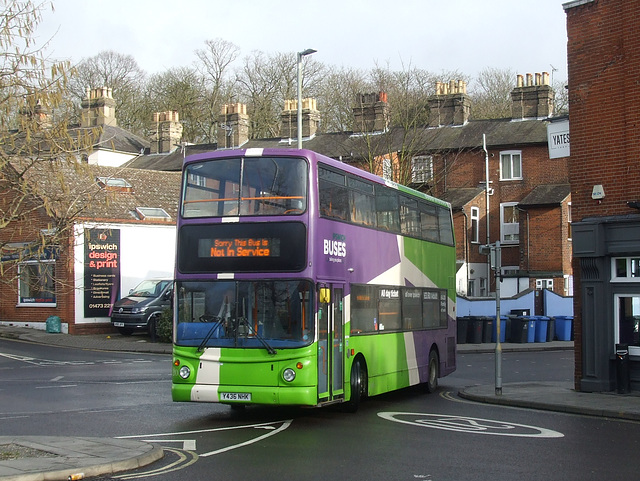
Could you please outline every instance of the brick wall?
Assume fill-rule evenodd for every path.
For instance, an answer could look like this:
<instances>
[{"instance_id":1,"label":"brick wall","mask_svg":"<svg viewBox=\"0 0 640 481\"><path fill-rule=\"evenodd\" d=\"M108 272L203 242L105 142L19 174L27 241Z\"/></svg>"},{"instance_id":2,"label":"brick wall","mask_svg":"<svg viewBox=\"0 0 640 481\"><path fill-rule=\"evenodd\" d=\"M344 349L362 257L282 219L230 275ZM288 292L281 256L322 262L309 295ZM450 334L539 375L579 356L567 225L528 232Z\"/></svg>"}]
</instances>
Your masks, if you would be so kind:
<instances>
[{"instance_id":1,"label":"brick wall","mask_svg":"<svg viewBox=\"0 0 640 481\"><path fill-rule=\"evenodd\" d=\"M537 271L562 271L562 239L563 231L561 222L562 218L557 207L544 207L527 209L527 213L522 213L528 218L528 223L521 220L521 224L527 232L520 235L525 241L520 243L520 248L524 255L523 262L528 270ZM526 243L526 234L530 237L530 241Z\"/></svg>"},{"instance_id":2,"label":"brick wall","mask_svg":"<svg viewBox=\"0 0 640 481\"><path fill-rule=\"evenodd\" d=\"M26 323L31 325L44 324L47 318L52 315L59 316L62 322L69 323L69 329L72 333L75 316L72 246L71 240L60 246L55 264L56 280L55 285L56 293L56 307L18 306L19 299L17 266L14 264L4 271L0 285L0 321L10 323ZM0 231L0 242L29 242L37 239L41 229L47 229L51 227L51 219L40 209L31 212L27 220L12 223L11 227L6 227Z\"/></svg>"},{"instance_id":3,"label":"brick wall","mask_svg":"<svg viewBox=\"0 0 640 481\"><path fill-rule=\"evenodd\" d=\"M566 9L568 42L567 49L569 84L571 155L572 221L579 221L587 217L638 214L637 210L629 208L627 201L640 200L640 90L637 83L640 76L640 12L636 2L619 0L589 2ZM577 294L574 299L575 384L578 391L583 375L582 322L582 298ZM579 259L574 259L574 292L580 293L582 288ZM606 197L600 200L592 199L593 185L602 185Z\"/></svg>"},{"instance_id":4,"label":"brick wall","mask_svg":"<svg viewBox=\"0 0 640 481\"><path fill-rule=\"evenodd\" d=\"M640 90L637 85L640 74L640 13L636 2L613 1L593 2L567 9L569 92L571 149L571 172L573 220L578 221L589 216L603 216L638 213L626 205L627 201L640 199L640 114ZM603 185L605 198L599 201L591 199L593 185Z\"/></svg>"},{"instance_id":5,"label":"brick wall","mask_svg":"<svg viewBox=\"0 0 640 481\"><path fill-rule=\"evenodd\" d=\"M519 202L537 186L543 184L568 184L568 158L549 159L547 145L521 147L519 148L489 149L489 178L494 192L489 201L490 231L492 243L500 237L500 204L507 202ZM544 262L554 266L553 269L539 269L570 272L571 247L567 240L567 215L566 204L562 210L557 206L549 211L531 234L532 255L545 254ZM466 188L484 186L485 178L485 155L483 151L464 151L434 156L434 167L436 174L437 184L434 191L436 196L442 195L445 188L461 187ZM523 180L500 181L500 152L504 150L520 150L522 155ZM525 242L522 232L520 245L505 245L502 253L504 266L519 266L524 270L530 269L523 262L520 250ZM483 201L481 207L480 237L481 243L485 243L486 232L485 207ZM477 253L477 249L470 249L470 262L481 262L484 257ZM552 243L546 242L551 236L557 236ZM553 259L548 258L549 253L554 255ZM463 258L458 251L458 259ZM458 235L457 243L461 241ZM456 233L460 232L456 226Z\"/></svg>"}]
</instances>

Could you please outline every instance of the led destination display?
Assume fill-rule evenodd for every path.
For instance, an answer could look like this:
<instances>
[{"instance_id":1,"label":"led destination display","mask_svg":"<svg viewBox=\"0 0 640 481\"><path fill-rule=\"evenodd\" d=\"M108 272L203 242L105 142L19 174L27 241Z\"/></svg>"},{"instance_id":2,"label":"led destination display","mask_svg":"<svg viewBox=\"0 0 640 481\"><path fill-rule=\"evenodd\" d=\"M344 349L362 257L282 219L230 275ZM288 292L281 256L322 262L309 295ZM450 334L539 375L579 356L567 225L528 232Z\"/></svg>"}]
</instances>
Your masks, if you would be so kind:
<instances>
[{"instance_id":1,"label":"led destination display","mask_svg":"<svg viewBox=\"0 0 640 481\"><path fill-rule=\"evenodd\" d=\"M214 258L243 257L280 257L280 238L226 238L224 239L200 239L198 247L198 257L205 258L209 257Z\"/></svg>"},{"instance_id":2,"label":"led destination display","mask_svg":"<svg viewBox=\"0 0 640 481\"><path fill-rule=\"evenodd\" d=\"M307 261L307 234L305 224L298 222L290 222L272 223L262 222L260 223L204 224L185 225L181 227L178 238L178 269L184 273L201 273L222 272L226 273L243 272L298 272L305 268Z\"/></svg>"}]
</instances>

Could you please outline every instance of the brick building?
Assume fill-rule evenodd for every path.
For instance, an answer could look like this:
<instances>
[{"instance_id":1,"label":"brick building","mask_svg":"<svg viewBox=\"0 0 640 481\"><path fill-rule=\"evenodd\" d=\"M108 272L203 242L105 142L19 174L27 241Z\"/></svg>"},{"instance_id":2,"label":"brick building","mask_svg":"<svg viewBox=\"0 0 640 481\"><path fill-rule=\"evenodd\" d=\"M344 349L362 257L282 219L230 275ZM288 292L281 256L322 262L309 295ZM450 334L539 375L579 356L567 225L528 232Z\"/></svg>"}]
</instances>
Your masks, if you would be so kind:
<instances>
[{"instance_id":1,"label":"brick building","mask_svg":"<svg viewBox=\"0 0 640 481\"><path fill-rule=\"evenodd\" d=\"M638 210L640 206L640 90L640 4L621 0L598 1L592 0L578 0L564 4L567 20L571 149L570 168L572 199L575 286L576 292L574 307L576 360L575 379L576 388L583 391L609 391L626 386L628 380L618 378L617 347L630 353L630 389L640 390L640 216Z\"/></svg>"},{"instance_id":2,"label":"brick building","mask_svg":"<svg viewBox=\"0 0 640 481\"><path fill-rule=\"evenodd\" d=\"M175 246L175 224L180 183L180 173L67 163L60 160L53 159L37 162L24 171L25 180L30 186L28 200L21 205L21 215L0 231L0 251L3 270L3 281L0 285L0 324L15 325L44 329L46 320L51 316L58 316L64 333L78 334L111 331L110 306L119 296L120 290L127 292L143 279L153 277L172 276ZM5 187L9 169L21 170L20 159L15 159L1 172L0 185ZM64 219L70 210L76 210L77 214L70 226ZM12 200L2 195L0 199L2 203ZM54 231L56 242L47 239ZM2 193L12 191L4 187ZM40 193L48 199L43 201Z\"/></svg>"}]
</instances>

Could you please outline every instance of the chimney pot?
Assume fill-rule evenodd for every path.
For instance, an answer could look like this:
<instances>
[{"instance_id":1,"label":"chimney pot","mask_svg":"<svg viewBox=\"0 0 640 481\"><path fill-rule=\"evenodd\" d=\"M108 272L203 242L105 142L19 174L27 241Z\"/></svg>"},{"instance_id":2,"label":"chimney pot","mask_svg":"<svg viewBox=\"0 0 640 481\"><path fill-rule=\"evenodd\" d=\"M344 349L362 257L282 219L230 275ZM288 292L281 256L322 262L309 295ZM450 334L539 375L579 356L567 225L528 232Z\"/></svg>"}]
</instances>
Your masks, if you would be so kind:
<instances>
[{"instance_id":1,"label":"chimney pot","mask_svg":"<svg viewBox=\"0 0 640 481\"><path fill-rule=\"evenodd\" d=\"M542 81L543 85L549 85L549 73L547 72L542 72Z\"/></svg>"},{"instance_id":2,"label":"chimney pot","mask_svg":"<svg viewBox=\"0 0 640 481\"><path fill-rule=\"evenodd\" d=\"M526 85L529 86L533 86L533 76L531 73L527 73L526 76Z\"/></svg>"}]
</instances>

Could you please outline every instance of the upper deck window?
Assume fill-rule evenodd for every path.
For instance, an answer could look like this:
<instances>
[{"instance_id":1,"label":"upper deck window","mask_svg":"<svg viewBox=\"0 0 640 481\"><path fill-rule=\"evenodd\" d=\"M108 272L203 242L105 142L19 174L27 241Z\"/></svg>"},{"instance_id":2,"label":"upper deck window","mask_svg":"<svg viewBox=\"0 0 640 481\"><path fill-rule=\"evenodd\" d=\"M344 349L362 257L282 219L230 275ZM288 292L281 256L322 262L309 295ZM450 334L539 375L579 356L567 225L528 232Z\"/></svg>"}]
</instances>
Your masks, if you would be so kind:
<instances>
[{"instance_id":1,"label":"upper deck window","mask_svg":"<svg viewBox=\"0 0 640 481\"><path fill-rule=\"evenodd\" d=\"M305 211L307 204L307 184L308 170L306 162L300 158L281 158L273 157L239 158L205 161L187 166L182 210L183 217L257 216L274 215L295 215Z\"/></svg>"}]
</instances>

